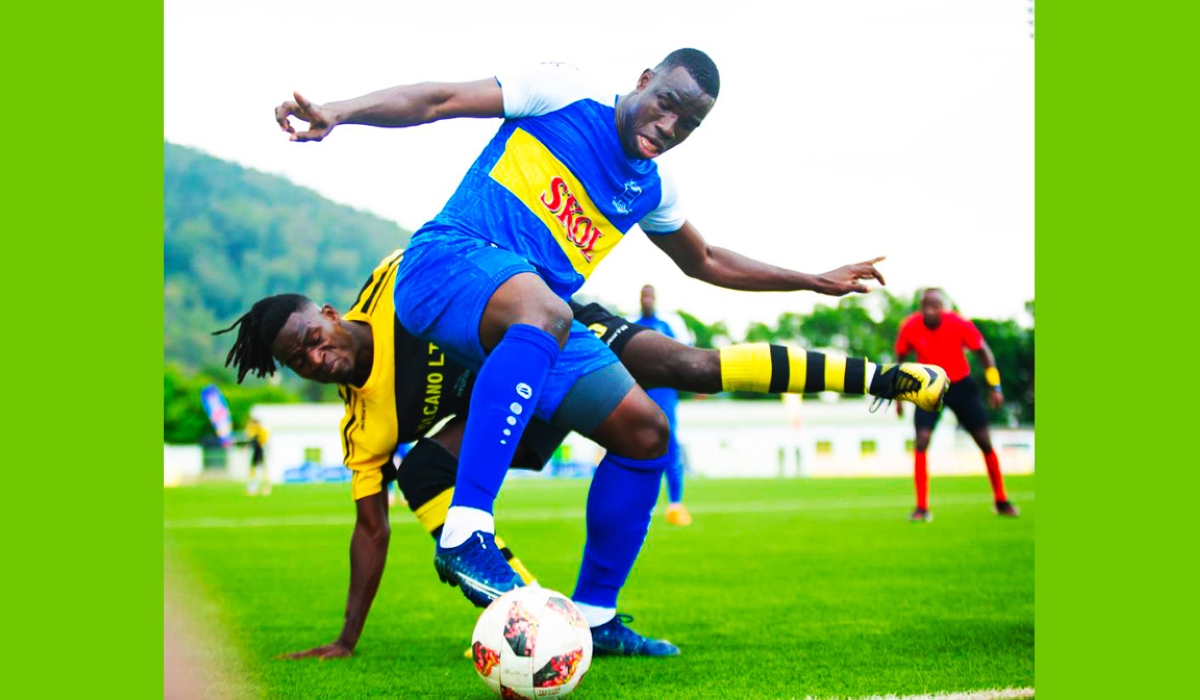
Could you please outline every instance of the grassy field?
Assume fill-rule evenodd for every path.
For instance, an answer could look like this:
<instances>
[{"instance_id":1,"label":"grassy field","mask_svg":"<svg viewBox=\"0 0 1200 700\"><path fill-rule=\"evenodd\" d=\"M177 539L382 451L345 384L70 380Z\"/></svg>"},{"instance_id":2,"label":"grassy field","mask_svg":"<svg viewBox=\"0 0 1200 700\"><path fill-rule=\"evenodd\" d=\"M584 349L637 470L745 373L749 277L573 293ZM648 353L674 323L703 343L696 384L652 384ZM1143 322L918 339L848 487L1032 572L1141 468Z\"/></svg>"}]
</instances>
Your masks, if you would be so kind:
<instances>
[{"instance_id":1,"label":"grassy field","mask_svg":"<svg viewBox=\"0 0 1200 700\"><path fill-rule=\"evenodd\" d=\"M1023 513L1016 521L993 516L985 476L933 478L931 485L932 524L907 523L912 498L909 480L689 480L686 496L696 522L689 528L668 527L659 513L621 602L621 610L635 616L634 629L673 640L684 652L676 659L597 659L573 698L821 698L927 694L1034 686L1034 476L1009 477L1006 486ZM432 569L432 542L405 508L394 511L389 563L367 627L353 658L323 662L277 660L277 655L331 642L339 633L348 580L348 551L354 513L347 486L280 486L267 498L249 498L236 483L168 489L164 494L167 617L183 623L183 656L199 673L205 697L336 698L383 697L492 698L463 655L477 614L457 591L439 583ZM513 479L506 486L497 510L500 533L547 586L570 593L584 539L585 481Z\"/></svg>"}]
</instances>

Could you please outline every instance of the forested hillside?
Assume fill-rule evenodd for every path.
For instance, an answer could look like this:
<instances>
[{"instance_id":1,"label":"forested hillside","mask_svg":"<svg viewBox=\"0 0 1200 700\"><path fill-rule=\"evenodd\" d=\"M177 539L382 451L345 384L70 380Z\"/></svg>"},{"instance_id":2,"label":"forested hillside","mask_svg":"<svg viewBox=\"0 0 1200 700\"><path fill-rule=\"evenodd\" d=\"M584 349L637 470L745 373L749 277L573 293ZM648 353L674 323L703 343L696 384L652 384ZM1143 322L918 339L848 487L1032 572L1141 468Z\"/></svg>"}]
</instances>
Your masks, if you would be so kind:
<instances>
[{"instance_id":1,"label":"forested hillside","mask_svg":"<svg viewBox=\"0 0 1200 700\"><path fill-rule=\"evenodd\" d=\"M211 331L229 324L257 299L275 293L298 292L342 308L349 304L376 263L388 252L407 243L411 234L391 221L332 202L281 177L241 167L189 148L166 143L164 154L164 252L165 362L190 372L222 362L229 338L212 338Z\"/></svg>"},{"instance_id":2,"label":"forested hillside","mask_svg":"<svg viewBox=\"0 0 1200 700\"><path fill-rule=\"evenodd\" d=\"M164 439L168 442L194 442L212 433L199 400L200 387L216 382L227 396L236 427L240 428L253 403L299 400L338 400L335 388L303 382L285 372L271 383L251 378L238 387L234 374L222 366L233 335L211 336L213 331L227 326L259 299L270 294L297 292L344 309L351 303L376 263L390 251L407 244L411 234L393 222L330 201L311 190L294 185L284 178L248 169L189 148L164 143Z\"/></svg>"}]
</instances>

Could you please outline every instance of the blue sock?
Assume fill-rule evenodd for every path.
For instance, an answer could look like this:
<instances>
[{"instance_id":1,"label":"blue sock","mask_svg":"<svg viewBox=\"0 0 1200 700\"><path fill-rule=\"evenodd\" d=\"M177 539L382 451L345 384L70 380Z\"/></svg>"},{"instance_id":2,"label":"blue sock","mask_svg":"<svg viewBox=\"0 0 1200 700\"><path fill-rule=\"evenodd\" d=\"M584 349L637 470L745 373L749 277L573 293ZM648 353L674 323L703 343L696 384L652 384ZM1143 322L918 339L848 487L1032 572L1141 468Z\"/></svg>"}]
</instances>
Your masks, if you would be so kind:
<instances>
[{"instance_id":1,"label":"blue sock","mask_svg":"<svg viewBox=\"0 0 1200 700\"><path fill-rule=\"evenodd\" d=\"M683 491L683 465L676 436L676 410L678 402L678 393L673 389L660 388L651 389L647 391L648 396L661 408L668 421L670 432L670 444L669 451L676 453L679 457L667 465L665 472L667 482L669 503L682 503Z\"/></svg>"},{"instance_id":2,"label":"blue sock","mask_svg":"<svg viewBox=\"0 0 1200 700\"><path fill-rule=\"evenodd\" d=\"M582 564L573 599L586 604L606 608L615 608L618 594L629 574L645 540L651 520L651 515L659 494L663 471L678 456L674 443L666 454L653 460L631 460L608 453L597 468L590 487L587 506L587 540Z\"/></svg>"},{"instance_id":3,"label":"blue sock","mask_svg":"<svg viewBox=\"0 0 1200 700\"><path fill-rule=\"evenodd\" d=\"M668 501L673 504L682 502L684 486L684 467L682 457L676 435L676 417L673 405L669 411L664 410L670 426L670 442L668 454L674 454L675 458L668 464L665 471L668 489Z\"/></svg>"},{"instance_id":4,"label":"blue sock","mask_svg":"<svg viewBox=\"0 0 1200 700\"><path fill-rule=\"evenodd\" d=\"M684 484L684 465L679 453L678 443L672 432L670 452L674 454L675 458L667 467L665 471L668 488L668 499L670 503L682 503Z\"/></svg>"},{"instance_id":5,"label":"blue sock","mask_svg":"<svg viewBox=\"0 0 1200 700\"><path fill-rule=\"evenodd\" d=\"M532 325L517 324L511 326L483 364L474 385L451 506L464 506L492 513L494 503L525 427L532 416L547 375L557 359L560 349L557 340L546 332Z\"/></svg>"}]
</instances>

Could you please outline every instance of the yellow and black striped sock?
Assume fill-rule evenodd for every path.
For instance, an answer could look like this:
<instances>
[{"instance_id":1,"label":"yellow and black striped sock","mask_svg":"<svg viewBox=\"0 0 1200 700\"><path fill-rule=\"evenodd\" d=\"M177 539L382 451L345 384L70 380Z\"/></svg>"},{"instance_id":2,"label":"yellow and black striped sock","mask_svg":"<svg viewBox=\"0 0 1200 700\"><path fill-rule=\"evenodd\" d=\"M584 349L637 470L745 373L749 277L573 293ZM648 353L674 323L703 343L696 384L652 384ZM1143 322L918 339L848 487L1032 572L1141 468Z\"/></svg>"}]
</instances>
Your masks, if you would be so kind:
<instances>
[{"instance_id":1,"label":"yellow and black striped sock","mask_svg":"<svg viewBox=\"0 0 1200 700\"><path fill-rule=\"evenodd\" d=\"M420 523L435 539L439 539L453 495L454 490L452 486L423 502L418 502L415 498L409 501L409 506Z\"/></svg>"},{"instance_id":2,"label":"yellow and black striped sock","mask_svg":"<svg viewBox=\"0 0 1200 700\"><path fill-rule=\"evenodd\" d=\"M505 543L501 537L497 535L495 541L509 564L522 579L526 585L534 583L536 579L532 573L523 563L511 550Z\"/></svg>"},{"instance_id":3,"label":"yellow and black striped sock","mask_svg":"<svg viewBox=\"0 0 1200 700\"><path fill-rule=\"evenodd\" d=\"M412 506L414 514L425 529L432 535L435 540L439 539L453 497L454 489L449 487L428 501L418 506ZM523 580L526 585L533 583L537 579L523 563L507 546L501 537L497 535L495 541L508 563Z\"/></svg>"},{"instance_id":4,"label":"yellow and black striped sock","mask_svg":"<svg viewBox=\"0 0 1200 700\"><path fill-rule=\"evenodd\" d=\"M867 394L877 373L877 366L863 358L853 358L810 351L803 348L763 343L730 346L719 350L723 390L778 394L787 393L812 393L827 391L858 395Z\"/></svg>"}]
</instances>

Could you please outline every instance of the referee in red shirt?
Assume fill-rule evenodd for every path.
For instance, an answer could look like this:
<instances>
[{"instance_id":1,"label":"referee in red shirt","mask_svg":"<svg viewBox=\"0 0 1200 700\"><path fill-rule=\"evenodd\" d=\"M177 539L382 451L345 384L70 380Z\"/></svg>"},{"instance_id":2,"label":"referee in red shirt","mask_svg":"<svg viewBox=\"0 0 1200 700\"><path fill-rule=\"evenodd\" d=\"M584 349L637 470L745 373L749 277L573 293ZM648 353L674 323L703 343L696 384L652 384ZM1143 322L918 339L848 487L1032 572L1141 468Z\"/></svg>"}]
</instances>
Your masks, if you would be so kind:
<instances>
[{"instance_id":1,"label":"referee in red shirt","mask_svg":"<svg viewBox=\"0 0 1200 700\"><path fill-rule=\"evenodd\" d=\"M954 311L946 310L945 296L939 289L929 288L922 295L919 313L912 314L901 325L895 348L897 362L902 362L909 353L915 353L917 362L941 366L947 373L951 385L945 397L945 408L953 411L961 426L969 432L983 454L994 496L996 513L1002 516L1016 517L1020 511L1007 500L998 460L991 442L987 415L978 386L970 376L970 366L963 350L969 348L985 366L985 377L988 385L987 400L992 409L1004 405L999 373L991 350L974 324ZM916 522L932 521L927 500L928 477L926 455L932 433L941 414L914 408L916 433L914 478L918 504L909 519ZM897 401L897 413L903 417L903 405Z\"/></svg>"}]
</instances>

